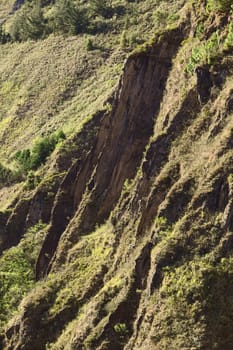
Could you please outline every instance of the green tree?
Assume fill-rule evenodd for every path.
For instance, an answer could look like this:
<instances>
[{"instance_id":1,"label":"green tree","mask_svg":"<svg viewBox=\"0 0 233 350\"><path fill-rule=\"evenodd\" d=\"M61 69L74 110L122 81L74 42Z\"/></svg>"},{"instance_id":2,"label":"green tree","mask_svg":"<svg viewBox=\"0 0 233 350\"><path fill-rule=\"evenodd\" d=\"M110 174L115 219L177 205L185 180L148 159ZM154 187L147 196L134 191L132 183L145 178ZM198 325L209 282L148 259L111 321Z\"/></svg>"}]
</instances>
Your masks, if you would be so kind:
<instances>
[{"instance_id":1,"label":"green tree","mask_svg":"<svg viewBox=\"0 0 233 350\"><path fill-rule=\"evenodd\" d=\"M49 155L51 154L55 147L50 140L49 137L45 137L37 140L32 149L30 157L30 169L36 170L41 164L45 163L46 160Z\"/></svg>"},{"instance_id":2,"label":"green tree","mask_svg":"<svg viewBox=\"0 0 233 350\"><path fill-rule=\"evenodd\" d=\"M110 6L109 3L111 2L104 0L90 0L90 4L91 10L94 15L99 15L105 18L111 18L113 14L113 9L110 3Z\"/></svg>"},{"instance_id":3,"label":"green tree","mask_svg":"<svg viewBox=\"0 0 233 350\"><path fill-rule=\"evenodd\" d=\"M10 35L14 41L24 41L30 39L37 40L37 39L45 37L48 31L48 27L45 19L44 18L40 1L39 1L32 4L28 3L18 12L14 20L10 29Z\"/></svg>"},{"instance_id":4,"label":"green tree","mask_svg":"<svg viewBox=\"0 0 233 350\"><path fill-rule=\"evenodd\" d=\"M60 32L68 34L75 35L87 31L88 21L87 14L85 10L80 8L76 6L72 0L60 0L57 4L54 16L52 23L53 30L56 32Z\"/></svg>"},{"instance_id":5,"label":"green tree","mask_svg":"<svg viewBox=\"0 0 233 350\"><path fill-rule=\"evenodd\" d=\"M30 168L30 151L29 149L26 149L16 152L15 157L15 159L20 166L20 170L23 172L27 172Z\"/></svg>"}]
</instances>

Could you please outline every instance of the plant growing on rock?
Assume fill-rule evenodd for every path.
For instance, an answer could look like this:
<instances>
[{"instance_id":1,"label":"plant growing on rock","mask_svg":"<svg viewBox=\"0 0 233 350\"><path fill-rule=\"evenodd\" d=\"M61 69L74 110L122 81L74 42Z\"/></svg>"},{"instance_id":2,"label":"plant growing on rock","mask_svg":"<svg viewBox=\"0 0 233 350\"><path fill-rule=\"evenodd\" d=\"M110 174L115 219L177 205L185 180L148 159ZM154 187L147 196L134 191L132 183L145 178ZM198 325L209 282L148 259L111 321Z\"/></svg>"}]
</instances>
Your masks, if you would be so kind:
<instances>
[{"instance_id":1,"label":"plant growing on rock","mask_svg":"<svg viewBox=\"0 0 233 350\"><path fill-rule=\"evenodd\" d=\"M128 334L128 330L127 327L125 323L119 323L115 324L113 328L114 328L115 333L117 333L121 338L127 335Z\"/></svg>"}]
</instances>

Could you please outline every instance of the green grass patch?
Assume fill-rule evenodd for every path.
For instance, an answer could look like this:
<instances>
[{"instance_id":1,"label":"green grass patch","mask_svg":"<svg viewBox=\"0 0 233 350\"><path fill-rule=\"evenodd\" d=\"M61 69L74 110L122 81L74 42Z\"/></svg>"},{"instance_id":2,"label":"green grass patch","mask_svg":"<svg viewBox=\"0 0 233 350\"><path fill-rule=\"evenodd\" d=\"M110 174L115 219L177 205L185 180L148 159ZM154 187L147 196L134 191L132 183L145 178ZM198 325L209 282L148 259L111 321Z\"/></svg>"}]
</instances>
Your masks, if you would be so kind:
<instances>
[{"instance_id":1,"label":"green grass patch","mask_svg":"<svg viewBox=\"0 0 233 350\"><path fill-rule=\"evenodd\" d=\"M22 239L18 246L10 248L10 249L4 252L0 258L0 329L17 310L19 303L35 284L34 277L34 267L40 247L42 243L45 233L45 224L39 223L28 230Z\"/></svg>"}]
</instances>

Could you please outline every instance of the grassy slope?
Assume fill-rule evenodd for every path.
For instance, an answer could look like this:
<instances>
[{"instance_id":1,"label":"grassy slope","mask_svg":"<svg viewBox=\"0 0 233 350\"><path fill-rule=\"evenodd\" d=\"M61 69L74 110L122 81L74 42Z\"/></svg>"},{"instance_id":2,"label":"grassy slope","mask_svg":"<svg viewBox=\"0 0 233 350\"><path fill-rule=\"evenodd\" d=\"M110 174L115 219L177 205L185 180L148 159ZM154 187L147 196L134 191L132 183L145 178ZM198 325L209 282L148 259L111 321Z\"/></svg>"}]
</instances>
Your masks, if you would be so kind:
<instances>
[{"instance_id":1,"label":"grassy slope","mask_svg":"<svg viewBox=\"0 0 233 350\"><path fill-rule=\"evenodd\" d=\"M102 95L102 89L110 94L112 87L116 84L122 64L123 52L119 53L120 60L113 56L113 59L109 59L113 53L110 43L119 41L118 35L104 36L95 37L95 45L100 48L88 53L86 48L87 38L83 36L73 37L50 37L44 41L5 45L1 50L1 85L0 92L2 104L0 113L1 151L1 156L9 156L13 150L27 146L39 134L65 126L66 131L78 128L78 122L100 107L105 97L99 102L98 97ZM104 62L104 70L106 75L102 81L102 74L97 74ZM109 68L106 69L106 60ZM100 78L99 84L95 85Z\"/></svg>"},{"instance_id":2,"label":"grassy slope","mask_svg":"<svg viewBox=\"0 0 233 350\"><path fill-rule=\"evenodd\" d=\"M7 18L10 11L15 1L13 0L1 0L0 3L0 22L1 22Z\"/></svg>"},{"instance_id":3,"label":"grassy slope","mask_svg":"<svg viewBox=\"0 0 233 350\"><path fill-rule=\"evenodd\" d=\"M118 79L128 50L132 50L137 43L146 40L153 35L154 29L166 24L157 20L157 12L165 11L165 2L160 2L159 11L154 2L149 0L144 2L126 4L122 1L113 2L113 6L126 5L126 14L106 21L110 28L108 33L96 35L92 38L95 50L87 52L87 43L89 36L85 35L80 35L76 37L56 37L52 35L45 40L36 42L30 41L23 43L8 44L1 47L0 58L0 97L1 101L0 112L0 160L5 160L16 150L29 145L36 136L62 127L68 133L74 131L78 128L81 121L98 109L110 94ZM121 38L123 29L126 37L126 47L122 48ZM172 12L181 4L171 1L170 7Z\"/></svg>"},{"instance_id":4,"label":"grassy slope","mask_svg":"<svg viewBox=\"0 0 233 350\"><path fill-rule=\"evenodd\" d=\"M120 48L120 33L107 37L96 37L95 41L105 49L92 52L85 52L86 37L64 39L51 37L42 42L17 44L5 46L3 52L4 59L13 52L16 58L14 82L19 78L19 85L12 86L6 73L2 89L5 103L1 108L7 113L12 100L8 101L6 97L10 91L13 100L11 115L2 121L2 135L7 135L8 144L2 139L3 148L2 159L15 150L29 144L38 133L62 127L69 133L79 128L79 123L96 110L110 93L117 80L125 54ZM50 276L47 282L39 286L22 302L21 311L33 305L40 316L40 305L47 303L44 318L51 328L53 324L57 324L56 333L48 340L52 349L69 349L79 343L89 334L85 341L85 348L94 349L95 340L101 337L101 333L109 321L109 315L114 312L120 302L129 299L128 288L134 277L135 260L150 237L150 231L140 240L135 240L135 229L132 222L132 227L127 228L114 257L110 256L117 244L116 233L109 222L89 235L82 238L69 252L66 264L60 272ZM181 348L187 344L197 348L206 324L198 315L203 312L198 295L206 295L204 272L213 276L212 294L215 288L221 296L221 280L225 283L231 274L228 265L230 258L225 265L213 259L218 249L220 226L221 212L209 216L203 211L193 214L190 208L190 219L184 212L175 227L167 225L160 242L152 251L151 278L153 280L154 266L168 254L168 263L165 259L164 279L160 291L155 290L148 299L149 287L143 291L137 290L137 294L142 293L141 304L138 312L145 316L138 338L136 328L134 349L154 349ZM230 162L233 152L225 153L221 158L215 150L221 150L231 137L232 123L232 113L225 118L216 138L209 136L213 126L218 126L218 115L225 112L225 102L231 93L232 73L228 68L229 77L222 87L213 98L214 104L210 103L196 115L194 111L184 109L186 121L183 131L172 145L169 155L169 161L164 167L156 181L168 176L167 171L174 164L180 164L180 179L171 189L160 208L160 216L166 214L165 210L173 196L187 180L195 177L195 184L191 189L190 198L194 192L193 201L199 194L212 189L212 180L216 170L220 171ZM184 74L184 67L191 52L191 41L187 41L179 50L167 83L161 108L155 127L155 140L158 135L166 132L165 121L169 115L168 125L172 122L184 101L195 86L194 76ZM173 255L176 247L183 250L183 256L174 267L169 260ZM209 332L214 329L211 306L217 302L213 295L207 306L210 326ZM113 266L103 282L101 277L107 264ZM118 341L124 343L127 337L127 330L117 335ZM67 318L67 328L62 330L58 326L63 318ZM213 254L206 253L204 258L199 248L208 249L213 247ZM137 6L143 14L145 4L153 10L149 1ZM33 60L39 64L37 73L30 65ZM19 110L26 105L25 100L30 101L29 108L24 108L22 115ZM191 220L195 220L196 226L192 228L186 227ZM190 293L195 302L193 309L189 303ZM13 130L12 139L3 123ZM78 47L82 49L76 57L73 51ZM44 70L46 60L48 60L51 68ZM76 75L74 79L67 79L67 73ZM59 84L52 78L59 73ZM36 89L35 96L29 96L32 88ZM44 85L38 87L34 84L44 80ZM130 250L132 245L137 246L133 255ZM223 302L221 316L227 311ZM84 64L85 70L80 69L79 60ZM194 282L191 271L197 270ZM23 75L25 68L32 73ZM212 268L213 261L217 265L216 269ZM18 106L19 101L22 97L22 106ZM157 319L152 322L154 315L158 315ZM8 70L6 61L4 73ZM95 289L99 290L93 299ZM202 237L202 229L207 234ZM205 182L206 173L210 175ZM57 101L62 101L61 105L57 105ZM226 269L230 273L225 277ZM77 82L77 75L82 78ZM22 135L22 128L27 131ZM231 309L226 318L231 316ZM130 189L134 193L133 189L137 182ZM228 173L231 168L226 166ZM191 255L194 261L189 261ZM130 215L126 210L125 216ZM152 26L148 25L148 32ZM52 56L57 58L49 60ZM114 50L111 44L116 46Z\"/></svg>"},{"instance_id":5,"label":"grassy slope","mask_svg":"<svg viewBox=\"0 0 233 350\"><path fill-rule=\"evenodd\" d=\"M101 103L106 99L106 95L101 98L102 90L109 94L118 79L119 71L122 65L121 59L118 63L117 53L111 60L111 53L107 63L105 57L106 53L96 50L90 53L86 52L86 39L82 37L75 38L51 37L43 41L9 45L5 45L1 53L1 88L0 92L3 103L1 107L1 122L0 126L1 134L2 156L8 156L12 151L28 146L36 136L63 127L66 132L77 128L80 121L97 109L101 107ZM104 62L109 66L105 70L105 77L99 73Z\"/></svg>"},{"instance_id":6,"label":"grassy slope","mask_svg":"<svg viewBox=\"0 0 233 350\"><path fill-rule=\"evenodd\" d=\"M97 110L102 108L102 104L110 96L118 81L124 61L128 54L132 50L140 43L153 37L156 30L174 22L177 18L170 18L160 20L161 14L175 13L184 1L169 2L169 6L163 1L156 3L149 0L137 3L126 3L122 1L112 1L113 6L122 5L126 7L126 13L122 16L107 20L110 29L108 33L93 36L81 35L75 37L51 36L44 40L2 45L0 53L0 161L14 168L14 163L11 164L14 153L18 150L29 147L37 137L52 131L63 128L67 135L76 133L81 127L84 120L88 119ZM1 199L0 207L5 208L13 197L15 192L14 188L0 189ZM4 1L0 11L2 18L7 18L6 27L13 19L8 15L13 5L11 1ZM95 48L91 51L87 51L87 42L91 37ZM123 31L126 39L124 45L122 41L122 35Z\"/></svg>"}]
</instances>

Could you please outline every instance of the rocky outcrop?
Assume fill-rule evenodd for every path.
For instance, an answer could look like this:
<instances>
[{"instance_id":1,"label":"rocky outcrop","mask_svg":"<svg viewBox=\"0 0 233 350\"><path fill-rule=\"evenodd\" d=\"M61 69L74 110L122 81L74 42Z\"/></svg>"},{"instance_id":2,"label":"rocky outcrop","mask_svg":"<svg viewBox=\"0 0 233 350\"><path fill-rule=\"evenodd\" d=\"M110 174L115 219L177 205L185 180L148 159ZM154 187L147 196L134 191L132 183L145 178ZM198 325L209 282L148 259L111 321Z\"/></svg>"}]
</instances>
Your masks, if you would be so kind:
<instances>
[{"instance_id":1,"label":"rocky outcrop","mask_svg":"<svg viewBox=\"0 0 233 350\"><path fill-rule=\"evenodd\" d=\"M44 223L49 223L55 195L58 189L63 173L60 174L56 174L46 181L42 182L35 191L31 191L26 196L23 191L22 191L13 202L2 216L6 219L3 225L1 225L2 231L0 231L0 235L1 239L0 244L0 251L2 251L18 244L23 235L27 230L29 228L35 225L40 221Z\"/></svg>"},{"instance_id":2,"label":"rocky outcrop","mask_svg":"<svg viewBox=\"0 0 233 350\"><path fill-rule=\"evenodd\" d=\"M96 142L85 160L81 163L71 168L61 188L61 193L69 198L69 203L61 197L57 197L53 212L52 226L41 251L37 266L37 276L43 276L46 271L59 242L61 233L63 233L68 222L63 224L59 221L66 217L78 221L78 225L67 229L63 236L74 242L78 240L80 235L87 233L94 229L95 225L103 223L108 217L118 200L125 181L134 177L143 155L144 150L153 131L154 122L160 106L164 88L171 66L171 62L184 36L185 30L183 26L164 34L164 38L150 48L143 54L136 54L129 58L125 65L123 74L120 80L113 104L112 111L104 116L100 124ZM58 207L65 208L68 212L61 216ZM68 194L64 188L68 181ZM63 247L62 255L66 255ZM56 214L58 218L56 223Z\"/></svg>"}]
</instances>

